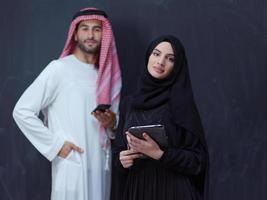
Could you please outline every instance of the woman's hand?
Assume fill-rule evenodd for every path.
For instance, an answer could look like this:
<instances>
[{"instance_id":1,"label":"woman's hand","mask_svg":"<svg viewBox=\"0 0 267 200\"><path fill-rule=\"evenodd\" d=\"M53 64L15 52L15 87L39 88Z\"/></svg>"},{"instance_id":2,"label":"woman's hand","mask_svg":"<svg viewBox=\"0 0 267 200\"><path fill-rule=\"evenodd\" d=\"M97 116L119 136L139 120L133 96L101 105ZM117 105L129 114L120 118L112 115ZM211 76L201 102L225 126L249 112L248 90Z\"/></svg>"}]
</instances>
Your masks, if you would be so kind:
<instances>
[{"instance_id":1,"label":"woman's hand","mask_svg":"<svg viewBox=\"0 0 267 200\"><path fill-rule=\"evenodd\" d=\"M121 151L119 157L121 163L124 168L128 168L132 166L134 162L134 159L141 157L141 154L131 149L129 150Z\"/></svg>"},{"instance_id":2,"label":"woman's hand","mask_svg":"<svg viewBox=\"0 0 267 200\"><path fill-rule=\"evenodd\" d=\"M134 136L129 132L126 132L127 136L128 146L129 144L130 149L134 150L135 152L139 152L148 156L156 160L160 159L164 152L162 151L158 145L148 134L144 133L143 134L144 140L138 138Z\"/></svg>"}]
</instances>

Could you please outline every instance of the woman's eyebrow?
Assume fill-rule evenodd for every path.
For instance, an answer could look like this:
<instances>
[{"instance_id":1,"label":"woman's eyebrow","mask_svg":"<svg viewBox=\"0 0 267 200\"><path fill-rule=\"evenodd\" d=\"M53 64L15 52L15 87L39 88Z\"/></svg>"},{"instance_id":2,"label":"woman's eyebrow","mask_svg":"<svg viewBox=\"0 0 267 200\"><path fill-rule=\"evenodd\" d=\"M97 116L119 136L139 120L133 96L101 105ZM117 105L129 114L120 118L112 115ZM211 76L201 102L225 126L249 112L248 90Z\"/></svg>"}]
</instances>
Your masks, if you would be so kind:
<instances>
[{"instance_id":1,"label":"woman's eyebrow","mask_svg":"<svg viewBox=\"0 0 267 200\"><path fill-rule=\"evenodd\" d=\"M158 52L163 53L161 51L155 48L153 51L156 50ZM166 55L170 56L176 56L172 53Z\"/></svg>"},{"instance_id":2,"label":"woman's eyebrow","mask_svg":"<svg viewBox=\"0 0 267 200\"><path fill-rule=\"evenodd\" d=\"M153 51L155 50L161 53L161 51L155 48Z\"/></svg>"}]
</instances>

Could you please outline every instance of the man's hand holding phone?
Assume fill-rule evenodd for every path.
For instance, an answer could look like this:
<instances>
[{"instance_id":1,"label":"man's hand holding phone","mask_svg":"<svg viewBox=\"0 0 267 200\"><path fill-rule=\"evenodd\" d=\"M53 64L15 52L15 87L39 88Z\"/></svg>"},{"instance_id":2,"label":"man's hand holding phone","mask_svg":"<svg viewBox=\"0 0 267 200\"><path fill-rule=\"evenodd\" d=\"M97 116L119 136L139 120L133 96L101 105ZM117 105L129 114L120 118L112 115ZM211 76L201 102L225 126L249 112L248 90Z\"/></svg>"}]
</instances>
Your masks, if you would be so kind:
<instances>
[{"instance_id":1,"label":"man's hand holding phone","mask_svg":"<svg viewBox=\"0 0 267 200\"><path fill-rule=\"evenodd\" d=\"M110 105L108 104L99 104L92 112L92 113L94 116L101 124L104 128L109 128L113 129L114 126L115 128L116 122L116 114L109 109L110 107Z\"/></svg>"},{"instance_id":2,"label":"man's hand holding phone","mask_svg":"<svg viewBox=\"0 0 267 200\"><path fill-rule=\"evenodd\" d=\"M94 113L98 111L101 112L105 113L104 112L108 110L111 106L110 104L100 104L91 112Z\"/></svg>"}]
</instances>

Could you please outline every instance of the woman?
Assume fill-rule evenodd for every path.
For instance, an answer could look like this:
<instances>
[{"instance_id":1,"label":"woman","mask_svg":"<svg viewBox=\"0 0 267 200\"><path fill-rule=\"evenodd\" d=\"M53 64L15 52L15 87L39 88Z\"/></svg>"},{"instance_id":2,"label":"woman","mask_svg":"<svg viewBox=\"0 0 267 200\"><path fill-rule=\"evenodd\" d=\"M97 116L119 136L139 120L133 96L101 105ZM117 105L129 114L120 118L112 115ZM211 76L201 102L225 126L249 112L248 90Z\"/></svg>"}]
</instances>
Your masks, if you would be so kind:
<instances>
[{"instance_id":1,"label":"woman","mask_svg":"<svg viewBox=\"0 0 267 200\"><path fill-rule=\"evenodd\" d=\"M172 200L176 199L187 200L195 200L204 199L204 188L208 165L208 154L201 122L194 101L189 76L184 48L178 39L173 36L161 36L153 41L148 48L146 56L146 67L140 81L140 86L137 93L123 100L121 106L120 111L121 115L117 135L113 146L114 158L117 174L113 181L113 195L116 199L135 200ZM128 130L131 126L148 125L153 124L160 124L164 125L168 140L168 147L160 147L147 133L143 133L144 140L139 139L131 134Z\"/></svg>"}]
</instances>

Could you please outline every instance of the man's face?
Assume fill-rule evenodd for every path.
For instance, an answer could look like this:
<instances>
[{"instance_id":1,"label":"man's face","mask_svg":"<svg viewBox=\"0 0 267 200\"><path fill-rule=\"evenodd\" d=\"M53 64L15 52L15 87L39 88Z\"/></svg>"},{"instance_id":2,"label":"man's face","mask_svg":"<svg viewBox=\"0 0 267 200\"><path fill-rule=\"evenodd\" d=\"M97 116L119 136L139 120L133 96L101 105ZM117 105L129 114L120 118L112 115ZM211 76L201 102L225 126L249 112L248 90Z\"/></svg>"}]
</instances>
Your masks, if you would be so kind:
<instances>
[{"instance_id":1,"label":"man's face","mask_svg":"<svg viewBox=\"0 0 267 200\"><path fill-rule=\"evenodd\" d=\"M101 41L102 37L102 25L101 21L93 19L91 20L92 19L88 20L85 20L80 22L76 31L74 38L77 43L78 48L83 52L89 54L98 54L100 50Z\"/></svg>"}]
</instances>

